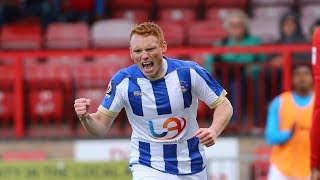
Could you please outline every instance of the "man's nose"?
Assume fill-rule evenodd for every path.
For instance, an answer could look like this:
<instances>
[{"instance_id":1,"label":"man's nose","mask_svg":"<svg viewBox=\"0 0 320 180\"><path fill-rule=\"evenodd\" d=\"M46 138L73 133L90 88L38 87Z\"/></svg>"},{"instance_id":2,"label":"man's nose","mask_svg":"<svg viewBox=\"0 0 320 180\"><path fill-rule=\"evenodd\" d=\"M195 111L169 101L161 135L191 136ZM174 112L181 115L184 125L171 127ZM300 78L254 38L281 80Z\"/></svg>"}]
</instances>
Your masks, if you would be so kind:
<instances>
[{"instance_id":1,"label":"man's nose","mask_svg":"<svg viewBox=\"0 0 320 180\"><path fill-rule=\"evenodd\" d=\"M145 51L142 51L141 58L141 59L146 60L149 58L149 53Z\"/></svg>"}]
</instances>

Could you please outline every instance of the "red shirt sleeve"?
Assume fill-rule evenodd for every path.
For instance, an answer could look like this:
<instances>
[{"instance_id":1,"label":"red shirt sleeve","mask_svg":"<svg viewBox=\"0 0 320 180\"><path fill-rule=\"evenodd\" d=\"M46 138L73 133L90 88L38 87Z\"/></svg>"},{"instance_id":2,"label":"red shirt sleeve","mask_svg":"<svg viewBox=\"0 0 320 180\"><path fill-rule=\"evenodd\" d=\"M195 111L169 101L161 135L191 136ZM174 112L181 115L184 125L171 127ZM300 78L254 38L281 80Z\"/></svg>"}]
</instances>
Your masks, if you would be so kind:
<instances>
[{"instance_id":1,"label":"red shirt sleeve","mask_svg":"<svg viewBox=\"0 0 320 180\"><path fill-rule=\"evenodd\" d=\"M312 60L313 67L314 79L315 84L314 88L316 96L315 104L314 109L313 115L313 119L311 131L311 168L320 168L320 28L317 28L313 38Z\"/></svg>"}]
</instances>

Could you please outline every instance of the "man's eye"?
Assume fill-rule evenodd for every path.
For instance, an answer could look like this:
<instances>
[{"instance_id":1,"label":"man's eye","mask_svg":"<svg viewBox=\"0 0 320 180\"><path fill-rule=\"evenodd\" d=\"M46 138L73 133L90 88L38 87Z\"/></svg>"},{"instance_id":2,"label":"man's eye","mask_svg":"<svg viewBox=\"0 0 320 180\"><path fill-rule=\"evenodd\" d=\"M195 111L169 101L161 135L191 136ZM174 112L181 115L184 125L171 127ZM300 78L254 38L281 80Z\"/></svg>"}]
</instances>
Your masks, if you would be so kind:
<instances>
[{"instance_id":1,"label":"man's eye","mask_svg":"<svg viewBox=\"0 0 320 180\"><path fill-rule=\"evenodd\" d=\"M147 48L149 49L145 49L148 51L152 51L156 48Z\"/></svg>"},{"instance_id":2,"label":"man's eye","mask_svg":"<svg viewBox=\"0 0 320 180\"><path fill-rule=\"evenodd\" d=\"M140 53L142 51L140 50L134 50L134 53Z\"/></svg>"}]
</instances>

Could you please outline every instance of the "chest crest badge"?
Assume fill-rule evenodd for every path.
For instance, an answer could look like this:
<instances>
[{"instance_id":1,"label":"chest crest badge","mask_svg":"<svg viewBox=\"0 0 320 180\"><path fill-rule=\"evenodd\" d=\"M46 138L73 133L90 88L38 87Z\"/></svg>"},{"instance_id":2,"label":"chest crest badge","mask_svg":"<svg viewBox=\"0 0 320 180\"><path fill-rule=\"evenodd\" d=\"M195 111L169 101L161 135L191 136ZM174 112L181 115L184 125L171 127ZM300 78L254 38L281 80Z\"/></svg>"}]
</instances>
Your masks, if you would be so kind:
<instances>
[{"instance_id":1,"label":"chest crest badge","mask_svg":"<svg viewBox=\"0 0 320 180\"><path fill-rule=\"evenodd\" d=\"M188 84L184 81L180 81L180 88L182 93L183 93L187 92L188 88Z\"/></svg>"}]
</instances>

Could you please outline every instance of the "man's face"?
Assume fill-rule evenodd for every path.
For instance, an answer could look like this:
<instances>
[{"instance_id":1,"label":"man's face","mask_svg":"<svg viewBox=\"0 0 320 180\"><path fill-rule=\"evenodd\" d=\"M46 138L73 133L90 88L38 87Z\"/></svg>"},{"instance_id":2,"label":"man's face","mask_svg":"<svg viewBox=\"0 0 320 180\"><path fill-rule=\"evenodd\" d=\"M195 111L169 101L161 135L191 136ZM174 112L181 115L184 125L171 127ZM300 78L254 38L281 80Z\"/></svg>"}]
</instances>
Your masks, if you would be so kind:
<instances>
[{"instance_id":1,"label":"man's face","mask_svg":"<svg viewBox=\"0 0 320 180\"><path fill-rule=\"evenodd\" d=\"M130 53L131 57L142 72L143 74L149 78L159 78L159 76L161 76L163 69L162 61L163 55L167 48L166 42L160 43L156 36L151 35L145 36L137 34L135 34L131 37L130 44Z\"/></svg>"},{"instance_id":2,"label":"man's face","mask_svg":"<svg viewBox=\"0 0 320 180\"><path fill-rule=\"evenodd\" d=\"M292 18L288 18L284 21L283 26L283 32L286 37L291 37L297 30L297 26L295 20Z\"/></svg>"},{"instance_id":3,"label":"man's face","mask_svg":"<svg viewBox=\"0 0 320 180\"><path fill-rule=\"evenodd\" d=\"M293 86L295 90L300 91L308 91L312 89L313 84L313 80L312 76L311 69L305 66L301 66L296 68L293 73Z\"/></svg>"},{"instance_id":4,"label":"man's face","mask_svg":"<svg viewBox=\"0 0 320 180\"><path fill-rule=\"evenodd\" d=\"M246 28L244 23L240 18L236 17L232 17L230 20L228 30L229 36L233 39L237 40L241 40L245 35L246 31Z\"/></svg>"}]
</instances>

